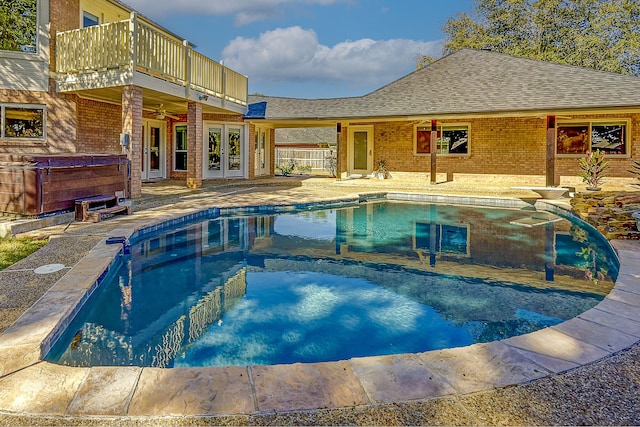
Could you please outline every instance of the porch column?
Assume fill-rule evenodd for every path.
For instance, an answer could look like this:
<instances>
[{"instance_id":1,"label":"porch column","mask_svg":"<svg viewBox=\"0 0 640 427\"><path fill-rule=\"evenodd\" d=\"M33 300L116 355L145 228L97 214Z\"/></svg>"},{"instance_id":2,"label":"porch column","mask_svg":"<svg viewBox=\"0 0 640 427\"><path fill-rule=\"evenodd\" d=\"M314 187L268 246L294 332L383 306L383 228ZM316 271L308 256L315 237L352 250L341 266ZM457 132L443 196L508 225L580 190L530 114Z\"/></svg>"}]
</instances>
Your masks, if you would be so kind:
<instances>
[{"instance_id":1,"label":"porch column","mask_svg":"<svg viewBox=\"0 0 640 427\"><path fill-rule=\"evenodd\" d=\"M203 158L204 154L203 145L203 133L202 110L202 104L195 102L188 102L187 125L187 187L195 189L202 187L203 170Z\"/></svg>"},{"instance_id":2,"label":"porch column","mask_svg":"<svg viewBox=\"0 0 640 427\"><path fill-rule=\"evenodd\" d=\"M123 88L121 97L122 99L122 133L129 135L129 145L122 148L124 154L126 154L130 164L130 177L129 182L128 197L135 198L141 197L142 193L141 189L142 185L142 159L143 141L142 128L143 96L141 87L131 85Z\"/></svg>"},{"instance_id":3,"label":"porch column","mask_svg":"<svg viewBox=\"0 0 640 427\"><path fill-rule=\"evenodd\" d=\"M336 179L342 179L344 174L346 174L347 170L347 132L346 127L343 126L342 123L337 123L336 129L337 133L336 158Z\"/></svg>"},{"instance_id":4,"label":"porch column","mask_svg":"<svg viewBox=\"0 0 640 427\"><path fill-rule=\"evenodd\" d=\"M437 120L431 120L430 147L430 184L436 184L437 178L437 166L436 162L437 154Z\"/></svg>"},{"instance_id":5,"label":"porch column","mask_svg":"<svg viewBox=\"0 0 640 427\"><path fill-rule=\"evenodd\" d=\"M556 133L555 124L556 120L555 116L547 116L546 123L546 185L547 187L559 185L559 176L556 181L555 170L555 160L556 138Z\"/></svg>"}]
</instances>

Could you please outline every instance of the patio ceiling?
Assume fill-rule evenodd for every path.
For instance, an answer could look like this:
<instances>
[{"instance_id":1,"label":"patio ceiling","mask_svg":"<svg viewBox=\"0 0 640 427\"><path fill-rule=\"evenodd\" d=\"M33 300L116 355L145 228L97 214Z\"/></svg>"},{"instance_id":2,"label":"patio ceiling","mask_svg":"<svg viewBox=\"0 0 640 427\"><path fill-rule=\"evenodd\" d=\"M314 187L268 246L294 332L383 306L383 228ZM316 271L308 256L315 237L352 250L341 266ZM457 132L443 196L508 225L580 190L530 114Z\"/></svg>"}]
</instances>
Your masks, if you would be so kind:
<instances>
[{"instance_id":1,"label":"patio ceiling","mask_svg":"<svg viewBox=\"0 0 640 427\"><path fill-rule=\"evenodd\" d=\"M187 114L188 104L189 101L185 98L149 89L143 89L143 110L148 111L155 111L159 109L161 104L168 115ZM119 105L122 103L122 93L123 87L110 87L106 88L96 89L72 92L83 98ZM203 113L230 114L230 111L211 104L213 104L214 100L207 100L203 99L198 101L202 106Z\"/></svg>"}]
</instances>

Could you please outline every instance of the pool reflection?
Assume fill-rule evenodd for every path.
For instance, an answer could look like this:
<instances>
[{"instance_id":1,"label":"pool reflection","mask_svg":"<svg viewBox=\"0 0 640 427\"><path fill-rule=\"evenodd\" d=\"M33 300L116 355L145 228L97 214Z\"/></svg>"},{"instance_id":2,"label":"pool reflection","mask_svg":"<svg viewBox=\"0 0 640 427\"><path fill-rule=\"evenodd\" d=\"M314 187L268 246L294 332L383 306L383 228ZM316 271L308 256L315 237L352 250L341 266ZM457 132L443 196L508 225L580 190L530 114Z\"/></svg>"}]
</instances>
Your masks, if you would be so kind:
<instances>
[{"instance_id":1,"label":"pool reflection","mask_svg":"<svg viewBox=\"0 0 640 427\"><path fill-rule=\"evenodd\" d=\"M444 322L463 329L475 342L499 339L559 322L593 306L611 289L617 270L614 257L602 238L567 220L547 212L403 203L366 203L353 208L312 211L295 214L209 219L135 243L130 255L122 257L122 265L107 276L112 285L101 286L47 358L70 365L130 365L168 367L246 297L249 278L264 272L308 272L348 278L362 278L386 291L433 309ZM461 338L457 345L463 345L470 343Z\"/></svg>"}]
</instances>

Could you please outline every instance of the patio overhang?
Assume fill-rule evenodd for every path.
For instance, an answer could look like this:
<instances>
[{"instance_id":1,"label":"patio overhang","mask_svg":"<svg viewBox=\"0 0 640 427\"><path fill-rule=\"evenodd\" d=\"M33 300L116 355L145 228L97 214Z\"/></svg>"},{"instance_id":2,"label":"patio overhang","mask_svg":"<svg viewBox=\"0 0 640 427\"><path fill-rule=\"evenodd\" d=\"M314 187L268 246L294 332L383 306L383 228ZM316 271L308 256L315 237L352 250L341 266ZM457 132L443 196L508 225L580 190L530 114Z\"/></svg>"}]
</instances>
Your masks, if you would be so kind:
<instances>
[{"instance_id":1,"label":"patio overhang","mask_svg":"<svg viewBox=\"0 0 640 427\"><path fill-rule=\"evenodd\" d=\"M218 98L207 96L197 91L191 90L187 96L183 95L185 91L182 87L182 95L176 87L170 88L171 83L162 82L158 88L158 84L153 85L153 88L147 87L139 80L137 85L143 89L143 110L150 111L165 110L167 115L178 115L187 114L188 102L197 102L201 104L203 113L222 114L234 114L243 115L246 111L246 106L224 101ZM123 88L127 85L104 87L92 89L72 89L67 86L65 91L59 87L60 92L79 95L81 98L93 100L110 104L121 105Z\"/></svg>"}]
</instances>

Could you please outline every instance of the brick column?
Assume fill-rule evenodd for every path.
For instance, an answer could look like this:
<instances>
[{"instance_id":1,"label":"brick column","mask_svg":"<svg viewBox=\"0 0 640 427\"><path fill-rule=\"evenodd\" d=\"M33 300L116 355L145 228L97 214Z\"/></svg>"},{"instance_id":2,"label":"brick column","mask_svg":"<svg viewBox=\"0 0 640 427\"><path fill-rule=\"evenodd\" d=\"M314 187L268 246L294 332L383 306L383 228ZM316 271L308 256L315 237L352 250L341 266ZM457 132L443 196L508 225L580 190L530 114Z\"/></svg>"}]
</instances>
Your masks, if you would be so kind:
<instances>
[{"instance_id":1,"label":"brick column","mask_svg":"<svg viewBox=\"0 0 640 427\"><path fill-rule=\"evenodd\" d=\"M142 193L141 189L142 185L142 152L143 146L142 123L143 101L142 88L131 85L123 88L122 95L122 133L129 134L129 146L123 148L123 152L127 154L128 159L130 163L130 179L128 197L135 198L141 197Z\"/></svg>"},{"instance_id":2,"label":"brick column","mask_svg":"<svg viewBox=\"0 0 640 427\"><path fill-rule=\"evenodd\" d=\"M187 125L187 137L188 141L187 148L187 187L192 188L201 188L202 186L204 149L203 144L203 133L202 110L202 104L195 102L188 102Z\"/></svg>"}]
</instances>

